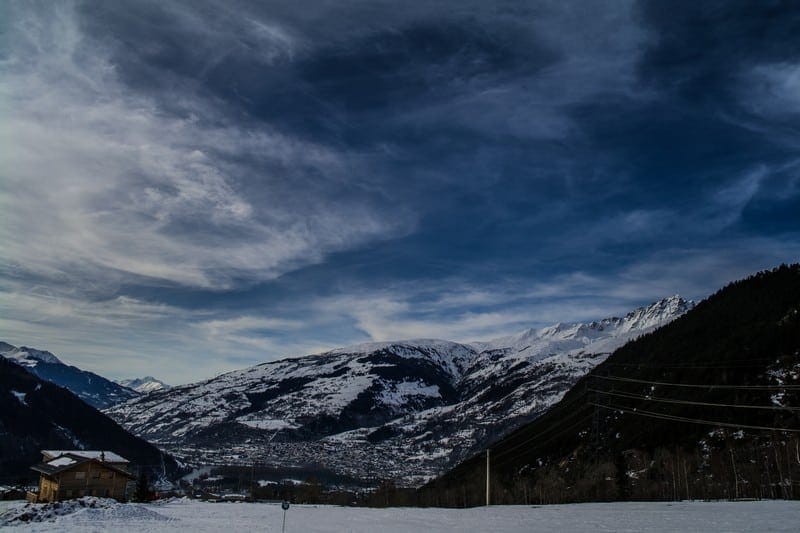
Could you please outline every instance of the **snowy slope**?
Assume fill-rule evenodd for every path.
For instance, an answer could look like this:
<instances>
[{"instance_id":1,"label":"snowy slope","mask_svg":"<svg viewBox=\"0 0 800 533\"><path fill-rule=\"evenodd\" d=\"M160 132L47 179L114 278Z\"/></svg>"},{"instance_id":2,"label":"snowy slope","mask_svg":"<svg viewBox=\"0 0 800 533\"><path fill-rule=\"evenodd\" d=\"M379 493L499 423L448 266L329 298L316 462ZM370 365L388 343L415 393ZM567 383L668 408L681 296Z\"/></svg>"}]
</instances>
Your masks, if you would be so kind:
<instances>
[{"instance_id":1,"label":"snowy slope","mask_svg":"<svg viewBox=\"0 0 800 533\"><path fill-rule=\"evenodd\" d=\"M0 355L1 355L23 366L29 367L33 367L40 363L53 364L63 364L57 357L50 352L38 350L26 347L16 347L5 342L0 341Z\"/></svg>"},{"instance_id":2,"label":"snowy slope","mask_svg":"<svg viewBox=\"0 0 800 533\"><path fill-rule=\"evenodd\" d=\"M0 342L0 356L5 358L21 366L33 374L45 380L65 388L69 390L85 402L98 409L102 409L138 396L137 392L96 374L64 363L49 351L42 351L23 346L17 347L4 342Z\"/></svg>"},{"instance_id":3,"label":"snowy slope","mask_svg":"<svg viewBox=\"0 0 800 533\"><path fill-rule=\"evenodd\" d=\"M533 418L559 400L578 379L625 342L666 323L687 311L693 304L675 296L634 311L621 318L613 317L586 324L560 324L471 345L429 339L357 345L320 354L274 362L232 372L203 382L155 392L108 409L107 413L133 432L195 462L229 463L270 462L324 465L340 473L363 479L392 478L412 484L421 482Z\"/></svg>"},{"instance_id":4,"label":"snowy slope","mask_svg":"<svg viewBox=\"0 0 800 533\"><path fill-rule=\"evenodd\" d=\"M636 532L677 532L686 533L720 531L733 533L758 531L793 532L797 530L798 502L765 500L738 502L627 502L534 506L527 505L482 507L469 509L421 508L372 508L320 505L292 505L286 513L285 532L336 533L345 531L353 533L403 533L417 531L432 533L460 533L470 531L488 531L500 533L525 533L533 531L562 531L575 533L605 531ZM215 533L221 531L282 531L284 514L279 504L226 504L180 499L145 504L121 503L99 498L84 498L60 504L26 504L22 502L0 502L0 528L22 532L45 532L58 531L67 533L104 531L141 533L172 532Z\"/></svg>"},{"instance_id":5,"label":"snowy slope","mask_svg":"<svg viewBox=\"0 0 800 533\"><path fill-rule=\"evenodd\" d=\"M170 386L163 382L151 376L144 376L146 377L122 380L116 381L121 385L140 393L144 394L158 390L162 390L170 388Z\"/></svg>"}]
</instances>

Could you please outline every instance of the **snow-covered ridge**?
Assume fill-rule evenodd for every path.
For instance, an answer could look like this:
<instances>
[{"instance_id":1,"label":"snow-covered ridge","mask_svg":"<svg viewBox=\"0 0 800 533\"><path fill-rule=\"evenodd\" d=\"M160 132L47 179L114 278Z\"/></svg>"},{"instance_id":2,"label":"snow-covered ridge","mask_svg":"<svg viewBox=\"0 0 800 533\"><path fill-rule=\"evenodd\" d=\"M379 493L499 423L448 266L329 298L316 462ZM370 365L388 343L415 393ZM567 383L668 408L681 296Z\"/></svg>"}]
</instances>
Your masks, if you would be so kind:
<instances>
[{"instance_id":1,"label":"snow-covered ridge","mask_svg":"<svg viewBox=\"0 0 800 533\"><path fill-rule=\"evenodd\" d=\"M319 355L365 355L383 351L390 351L397 356L411 358L422 358L433 361L447 371L451 378L455 381L459 380L475 352L471 346L449 341L437 339L414 339L412 340L363 343L333 350Z\"/></svg>"},{"instance_id":2,"label":"snow-covered ridge","mask_svg":"<svg viewBox=\"0 0 800 533\"><path fill-rule=\"evenodd\" d=\"M116 383L140 393L144 394L159 390L164 390L171 387L165 383L151 376L144 376L146 377L120 380Z\"/></svg>"},{"instance_id":3,"label":"snow-covered ridge","mask_svg":"<svg viewBox=\"0 0 800 533\"><path fill-rule=\"evenodd\" d=\"M4 342L0 342L0 355L6 358L14 361L21 365L30 367L35 366L39 363L58 364L63 364L57 357L50 352L37 350L23 346L17 347Z\"/></svg>"},{"instance_id":4,"label":"snow-covered ridge","mask_svg":"<svg viewBox=\"0 0 800 533\"><path fill-rule=\"evenodd\" d=\"M576 341L574 348L600 338L615 337L633 331L643 331L663 324L691 309L694 305L693 301L688 301L677 295L656 302L648 306L638 308L628 313L623 317L610 317L587 323L559 323L539 329L529 329L514 335L493 339L487 342L475 342L471 345L480 350L512 349L523 350L536 345L541 347L547 343L572 340Z\"/></svg>"},{"instance_id":5,"label":"snow-covered ridge","mask_svg":"<svg viewBox=\"0 0 800 533\"><path fill-rule=\"evenodd\" d=\"M588 323L558 324L483 343L466 344L430 339L360 344L319 354L272 362L227 373L202 382L154 392L108 409L107 413L132 432L197 462L229 462L268 461L324 464L341 473L364 478L377 473L414 484L481 448L486 442L532 419L558 400L581 377L627 341L667 323L691 308L693 304L675 296L625 314Z\"/></svg>"},{"instance_id":6,"label":"snow-covered ridge","mask_svg":"<svg viewBox=\"0 0 800 533\"><path fill-rule=\"evenodd\" d=\"M140 394L135 391L125 387L94 373L64 363L52 353L23 346L19 347L0 341L0 356L17 364L38 377L69 390L87 403L99 410L130 399Z\"/></svg>"}]
</instances>

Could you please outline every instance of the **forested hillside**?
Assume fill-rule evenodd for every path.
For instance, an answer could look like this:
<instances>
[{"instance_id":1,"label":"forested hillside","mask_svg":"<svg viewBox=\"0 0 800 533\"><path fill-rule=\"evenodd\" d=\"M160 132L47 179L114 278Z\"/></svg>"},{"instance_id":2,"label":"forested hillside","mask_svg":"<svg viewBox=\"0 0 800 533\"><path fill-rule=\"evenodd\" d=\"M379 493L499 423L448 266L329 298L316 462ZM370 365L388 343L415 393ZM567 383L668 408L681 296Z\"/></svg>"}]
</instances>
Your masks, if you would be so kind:
<instances>
[{"instance_id":1,"label":"forested hillside","mask_svg":"<svg viewBox=\"0 0 800 533\"><path fill-rule=\"evenodd\" d=\"M491 446L491 503L546 503L627 499L739 498L799 498L800 490L800 265L781 266L725 287L670 324L621 347L585 377L546 414ZM426 504L464 506L485 503L485 454L479 454L424 488L419 496Z\"/></svg>"},{"instance_id":2,"label":"forested hillside","mask_svg":"<svg viewBox=\"0 0 800 533\"><path fill-rule=\"evenodd\" d=\"M0 443L0 476L4 482L14 482L19 479L35 477L28 467L41 460L41 449L92 449L111 450L127 458L136 466L143 466L155 474L172 474L178 469L174 459L146 441L129 433L112 420L65 389L43 380L27 371L17 364L0 357Z\"/></svg>"}]
</instances>

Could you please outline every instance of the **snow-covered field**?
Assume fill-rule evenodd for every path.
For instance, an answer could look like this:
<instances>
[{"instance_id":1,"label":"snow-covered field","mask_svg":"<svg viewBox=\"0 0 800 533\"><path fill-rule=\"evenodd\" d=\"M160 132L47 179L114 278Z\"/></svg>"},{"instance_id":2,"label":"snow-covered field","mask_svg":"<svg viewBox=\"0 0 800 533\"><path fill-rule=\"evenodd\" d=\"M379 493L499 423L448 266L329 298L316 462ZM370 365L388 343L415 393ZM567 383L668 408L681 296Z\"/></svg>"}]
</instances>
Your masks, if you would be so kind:
<instances>
[{"instance_id":1,"label":"snow-covered field","mask_svg":"<svg viewBox=\"0 0 800 533\"><path fill-rule=\"evenodd\" d=\"M753 502L719 502L627 503L538 506L498 506L463 510L395 508L391 509L371 509L324 506L292 506L287 513L286 531L307 533L324 532L463 532L467 531L494 532L532 532L536 531L583 532L638 532L645 531L668 532L797 532L800 515L800 502L772 501ZM277 504L208 503L186 500L175 500L159 504L113 504L91 508L82 508L71 514L59 516L50 521L0 527L4 531L127 532L190 531L194 532L241 531L281 532L283 512ZM25 503L1 503L0 513L5 509L17 514Z\"/></svg>"}]
</instances>

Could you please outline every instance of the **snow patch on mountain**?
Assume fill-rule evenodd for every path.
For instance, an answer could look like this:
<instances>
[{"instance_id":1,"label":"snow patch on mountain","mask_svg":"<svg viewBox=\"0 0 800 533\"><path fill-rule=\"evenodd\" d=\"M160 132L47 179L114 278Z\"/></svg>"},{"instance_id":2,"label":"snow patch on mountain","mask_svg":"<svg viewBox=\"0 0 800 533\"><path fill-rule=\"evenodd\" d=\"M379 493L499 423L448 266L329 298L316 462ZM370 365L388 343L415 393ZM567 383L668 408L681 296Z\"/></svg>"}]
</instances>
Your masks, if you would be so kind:
<instances>
[{"instance_id":1,"label":"snow patch on mountain","mask_svg":"<svg viewBox=\"0 0 800 533\"><path fill-rule=\"evenodd\" d=\"M14 390L10 390L11 394L23 405L26 406L28 405L26 399L27 394L25 393Z\"/></svg>"}]
</instances>

